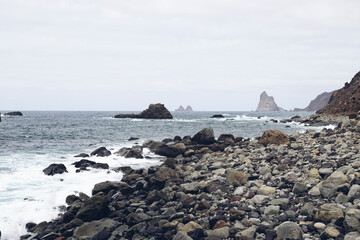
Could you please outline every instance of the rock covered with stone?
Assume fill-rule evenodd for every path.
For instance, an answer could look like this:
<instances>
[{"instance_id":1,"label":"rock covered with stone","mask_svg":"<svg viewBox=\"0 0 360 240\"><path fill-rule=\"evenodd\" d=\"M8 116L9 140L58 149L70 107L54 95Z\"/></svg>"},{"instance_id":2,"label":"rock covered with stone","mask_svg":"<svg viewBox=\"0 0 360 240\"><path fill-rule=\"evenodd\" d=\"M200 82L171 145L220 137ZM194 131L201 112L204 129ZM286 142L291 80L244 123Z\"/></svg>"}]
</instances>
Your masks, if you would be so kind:
<instances>
[{"instance_id":1,"label":"rock covered with stone","mask_svg":"<svg viewBox=\"0 0 360 240\"><path fill-rule=\"evenodd\" d=\"M172 115L164 105L165 104L156 103L158 104L150 104L148 108L148 109L145 110L138 114L119 114L114 116L114 118L131 118L150 119L173 119L173 117Z\"/></svg>"},{"instance_id":2,"label":"rock covered with stone","mask_svg":"<svg viewBox=\"0 0 360 240\"><path fill-rule=\"evenodd\" d=\"M186 148L175 157L164 159L164 164L146 169L134 170L130 168L125 169L122 181L98 183L94 187L91 198L69 197L67 211L55 220L32 225L30 230L40 239L50 233L58 237L79 239L121 239L284 239L355 239L360 236L360 212L359 208L360 184L360 146L358 140L360 129L356 121L335 129L325 129L319 132L311 130L302 134L296 133L287 137L291 140L288 144L262 144L258 140L240 139L226 133L221 140L210 143L197 143L185 137L176 142L147 142L153 150L165 145L172 147L180 143L179 148ZM192 150L192 155L186 156L185 152Z\"/></svg>"},{"instance_id":3,"label":"rock covered with stone","mask_svg":"<svg viewBox=\"0 0 360 240\"><path fill-rule=\"evenodd\" d=\"M260 96L260 100L257 107L256 111L286 111L286 110L280 107L276 104L274 99L272 96L268 96L266 92L264 90Z\"/></svg>"}]
</instances>

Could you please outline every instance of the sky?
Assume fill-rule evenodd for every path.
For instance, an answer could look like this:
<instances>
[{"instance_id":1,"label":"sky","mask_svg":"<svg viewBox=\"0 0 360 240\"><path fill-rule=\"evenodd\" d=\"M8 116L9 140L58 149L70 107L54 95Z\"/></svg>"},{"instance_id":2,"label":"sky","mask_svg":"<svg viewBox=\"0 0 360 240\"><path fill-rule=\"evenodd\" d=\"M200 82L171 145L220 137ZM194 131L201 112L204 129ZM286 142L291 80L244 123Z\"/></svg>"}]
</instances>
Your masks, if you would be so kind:
<instances>
[{"instance_id":1,"label":"sky","mask_svg":"<svg viewBox=\"0 0 360 240\"><path fill-rule=\"evenodd\" d=\"M306 107L312 99L323 92L342 88L360 69L360 0L304 0L300 1L278 0L129 0L0 0L0 110L105 110L116 111L143 110L151 103L162 102L171 111L182 105L191 105L194 110L209 111L248 111L255 110L263 90L273 97L279 106L289 110L298 107Z\"/></svg>"}]
</instances>

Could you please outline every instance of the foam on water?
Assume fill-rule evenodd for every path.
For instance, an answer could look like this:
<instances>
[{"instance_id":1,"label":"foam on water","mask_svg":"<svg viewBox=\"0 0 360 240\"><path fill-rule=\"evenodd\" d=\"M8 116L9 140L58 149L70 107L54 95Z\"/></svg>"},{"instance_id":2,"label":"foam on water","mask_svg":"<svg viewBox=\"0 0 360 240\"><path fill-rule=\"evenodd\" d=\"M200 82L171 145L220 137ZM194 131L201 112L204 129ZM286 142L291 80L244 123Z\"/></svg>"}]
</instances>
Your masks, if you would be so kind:
<instances>
[{"instance_id":1,"label":"foam on water","mask_svg":"<svg viewBox=\"0 0 360 240\"><path fill-rule=\"evenodd\" d=\"M80 160L72 155L58 155L50 154L31 156L18 154L8 159L12 167L12 171L0 174L0 227L3 240L12 239L18 239L21 235L26 234L25 225L28 221L38 223L42 221L48 221L57 217L60 211L59 206L65 205L65 199L68 195L82 192L90 196L93 186L97 183L105 181L119 181L123 177L121 172L110 171L102 169L95 169L89 168L91 171L83 171L79 173L75 173L76 169L71 163ZM110 168L125 166L131 166L135 168L147 167L160 164L160 158L148 159L126 159L119 156L112 155L108 157L93 157L87 158L90 160L109 164ZM41 171L51 163L63 163L67 167L68 173L47 176ZM149 150L145 149L144 154L153 156ZM26 163L19 161L25 157L29 159ZM121 147L114 147L115 151ZM50 163L48 159L53 159Z\"/></svg>"}]
</instances>

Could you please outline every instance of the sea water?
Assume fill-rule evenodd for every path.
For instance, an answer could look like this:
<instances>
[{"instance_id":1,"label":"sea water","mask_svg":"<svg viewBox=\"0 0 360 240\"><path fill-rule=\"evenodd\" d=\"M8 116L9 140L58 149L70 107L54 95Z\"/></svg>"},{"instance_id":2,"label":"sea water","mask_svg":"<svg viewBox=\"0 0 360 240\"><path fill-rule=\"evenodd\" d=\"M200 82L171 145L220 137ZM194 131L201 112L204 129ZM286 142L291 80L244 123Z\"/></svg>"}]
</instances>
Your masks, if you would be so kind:
<instances>
[{"instance_id":1,"label":"sea water","mask_svg":"<svg viewBox=\"0 0 360 240\"><path fill-rule=\"evenodd\" d=\"M160 141L165 138L173 138L177 135L183 137L187 135L192 136L201 129L209 127L214 129L216 137L224 133L230 133L236 137L253 138L260 136L267 129L277 129L289 134L311 128L295 123L273 123L270 119L280 120L291 117L299 113L281 112L260 113L256 112L173 112L174 120L116 119L111 116L120 112L32 112L23 112L24 117L10 117L2 116L2 122L0 122L0 230L2 234L2 239L18 239L21 235L26 234L25 226L26 222L35 222L48 221L57 217L60 211L60 207L65 205L66 196L82 192L89 195L95 183L106 181L119 181L123 177L121 172L98 169L76 173L74 166L70 164L81 159L73 157L80 153L89 153L99 147L103 146L107 148L113 153L123 147L130 147L136 143L141 143L149 139ZM145 149L145 154L151 157L150 159L127 159L114 155L107 157L92 157L88 159L98 162L108 163L111 168L123 166L130 166L134 168L142 168L161 164L162 159ZM66 166L68 173L47 176L41 171L53 163L62 163ZM223 114L226 118L210 118L215 114ZM131 137L138 137L138 141L127 141ZM302 116L312 113L300 113Z\"/></svg>"}]
</instances>

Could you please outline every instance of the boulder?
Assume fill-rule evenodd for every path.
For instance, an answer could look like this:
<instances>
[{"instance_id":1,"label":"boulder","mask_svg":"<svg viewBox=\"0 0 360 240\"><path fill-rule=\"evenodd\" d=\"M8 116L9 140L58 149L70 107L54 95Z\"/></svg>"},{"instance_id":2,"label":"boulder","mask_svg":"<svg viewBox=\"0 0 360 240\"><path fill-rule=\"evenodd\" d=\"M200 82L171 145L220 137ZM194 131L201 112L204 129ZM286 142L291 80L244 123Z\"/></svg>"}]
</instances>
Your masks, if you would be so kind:
<instances>
[{"instance_id":1,"label":"boulder","mask_svg":"<svg viewBox=\"0 0 360 240\"><path fill-rule=\"evenodd\" d=\"M51 164L51 165L44 169L43 172L47 175L53 176L53 175L57 174L61 174L65 172L68 172L64 164Z\"/></svg>"},{"instance_id":2,"label":"boulder","mask_svg":"<svg viewBox=\"0 0 360 240\"><path fill-rule=\"evenodd\" d=\"M79 227L76 228L74 232L74 237L80 240L91 239L109 239L113 230L117 228L120 224L120 223L112 219L106 218L98 221L94 221L86 223L85 223Z\"/></svg>"},{"instance_id":3,"label":"boulder","mask_svg":"<svg viewBox=\"0 0 360 240\"><path fill-rule=\"evenodd\" d=\"M259 140L259 143L264 145L273 144L277 145L284 144L289 144L289 139L288 135L285 134L278 130L268 130L263 133Z\"/></svg>"},{"instance_id":4,"label":"boulder","mask_svg":"<svg viewBox=\"0 0 360 240\"><path fill-rule=\"evenodd\" d=\"M280 238L282 240L290 239L295 240L302 240L303 238L303 233L300 226L297 223L293 222L284 222L277 227L276 231L278 238Z\"/></svg>"},{"instance_id":5,"label":"boulder","mask_svg":"<svg viewBox=\"0 0 360 240\"><path fill-rule=\"evenodd\" d=\"M233 170L228 170L226 176L226 181L228 185L239 186L244 185L247 181L249 176L246 174L245 173Z\"/></svg>"},{"instance_id":6,"label":"boulder","mask_svg":"<svg viewBox=\"0 0 360 240\"><path fill-rule=\"evenodd\" d=\"M106 181L104 182L98 183L94 185L94 187L92 191L92 194L95 195L100 192L104 192L102 193L106 194L112 190L117 190L121 188L121 186L125 183L120 182L110 181Z\"/></svg>"},{"instance_id":7,"label":"boulder","mask_svg":"<svg viewBox=\"0 0 360 240\"><path fill-rule=\"evenodd\" d=\"M163 104L158 103L156 104L150 104L148 108L142 112L138 114L119 114L114 116L114 118L133 118L152 119L173 119L173 117L169 111L167 110Z\"/></svg>"},{"instance_id":8,"label":"boulder","mask_svg":"<svg viewBox=\"0 0 360 240\"><path fill-rule=\"evenodd\" d=\"M199 144L213 144L215 141L214 132L212 128L204 128L194 136L191 140Z\"/></svg>"},{"instance_id":9,"label":"boulder","mask_svg":"<svg viewBox=\"0 0 360 240\"><path fill-rule=\"evenodd\" d=\"M235 137L231 134L221 134L218 139L218 142L229 143L234 143L235 141Z\"/></svg>"},{"instance_id":10,"label":"boulder","mask_svg":"<svg viewBox=\"0 0 360 240\"><path fill-rule=\"evenodd\" d=\"M157 172L156 170L155 176L154 174L155 179L161 182L176 182L180 181L180 177L178 173L172 169L171 169L167 167L161 167Z\"/></svg>"},{"instance_id":11,"label":"boulder","mask_svg":"<svg viewBox=\"0 0 360 240\"><path fill-rule=\"evenodd\" d=\"M345 218L342 210L334 204L324 204L320 206L318 211L315 217L318 219L325 221L330 221L333 219Z\"/></svg>"},{"instance_id":12,"label":"boulder","mask_svg":"<svg viewBox=\"0 0 360 240\"><path fill-rule=\"evenodd\" d=\"M120 149L120 150L115 153L116 154L120 156L122 156L126 158L133 158L140 159L145 158L142 156L142 152L143 150L141 146L136 145L131 148L124 147Z\"/></svg>"},{"instance_id":13,"label":"boulder","mask_svg":"<svg viewBox=\"0 0 360 240\"><path fill-rule=\"evenodd\" d=\"M85 201L84 205L80 208L76 215L76 219L77 217L85 222L87 222L100 219L106 216L108 210L107 206L108 200L106 196L96 195Z\"/></svg>"},{"instance_id":14,"label":"boulder","mask_svg":"<svg viewBox=\"0 0 360 240\"><path fill-rule=\"evenodd\" d=\"M183 152L179 149L178 148L166 145L161 145L155 152L155 154L162 156L168 157L170 158L174 158L182 153Z\"/></svg>"},{"instance_id":15,"label":"boulder","mask_svg":"<svg viewBox=\"0 0 360 240\"><path fill-rule=\"evenodd\" d=\"M111 155L111 152L104 147L101 147L93 151L90 155L93 156L102 157L106 157Z\"/></svg>"}]
</instances>

